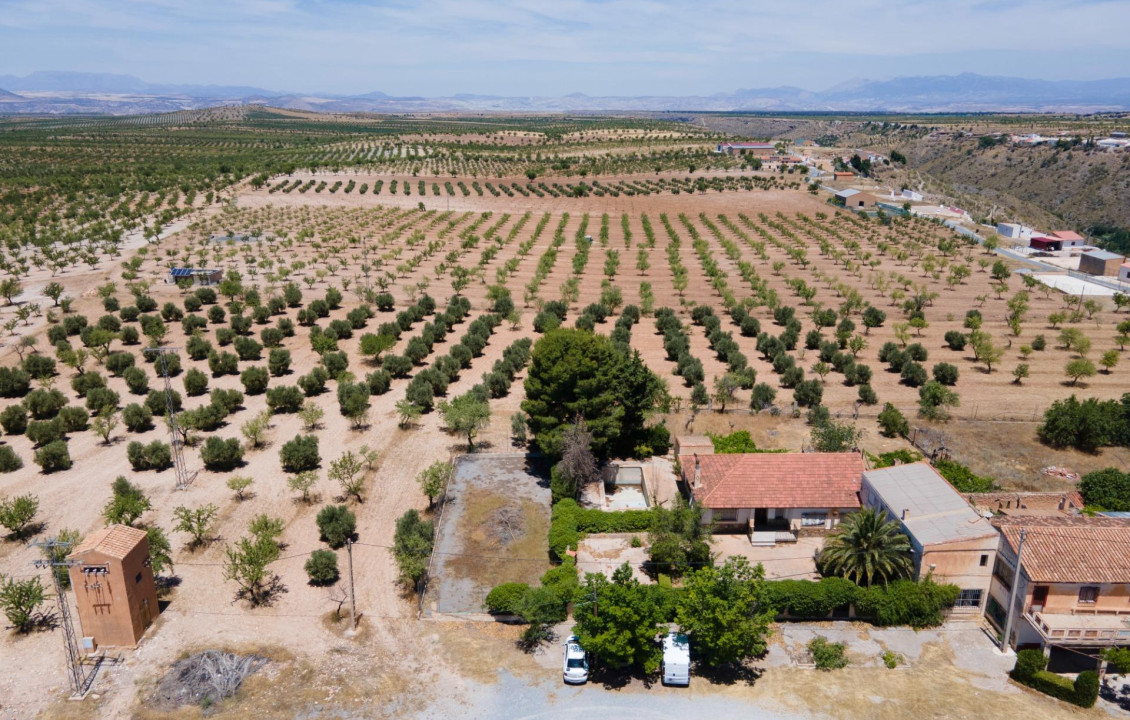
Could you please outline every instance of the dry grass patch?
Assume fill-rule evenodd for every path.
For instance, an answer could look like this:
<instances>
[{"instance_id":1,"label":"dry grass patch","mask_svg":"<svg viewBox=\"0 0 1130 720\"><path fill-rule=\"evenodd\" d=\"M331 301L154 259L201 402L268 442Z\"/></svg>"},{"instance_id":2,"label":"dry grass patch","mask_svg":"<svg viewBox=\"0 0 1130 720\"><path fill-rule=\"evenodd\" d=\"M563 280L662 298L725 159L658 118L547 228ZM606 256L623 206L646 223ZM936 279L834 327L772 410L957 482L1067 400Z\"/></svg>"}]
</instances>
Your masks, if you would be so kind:
<instances>
[{"instance_id":1,"label":"dry grass patch","mask_svg":"<svg viewBox=\"0 0 1130 720\"><path fill-rule=\"evenodd\" d=\"M547 509L529 499L512 497L480 488L472 488L463 494L463 511L459 521L458 533L462 541L461 555L447 559L446 567L461 578L487 579L489 585L511 582L536 583L548 566L548 549L547 536L549 521ZM514 558L535 559L546 558L545 562L512 562Z\"/></svg>"}]
</instances>

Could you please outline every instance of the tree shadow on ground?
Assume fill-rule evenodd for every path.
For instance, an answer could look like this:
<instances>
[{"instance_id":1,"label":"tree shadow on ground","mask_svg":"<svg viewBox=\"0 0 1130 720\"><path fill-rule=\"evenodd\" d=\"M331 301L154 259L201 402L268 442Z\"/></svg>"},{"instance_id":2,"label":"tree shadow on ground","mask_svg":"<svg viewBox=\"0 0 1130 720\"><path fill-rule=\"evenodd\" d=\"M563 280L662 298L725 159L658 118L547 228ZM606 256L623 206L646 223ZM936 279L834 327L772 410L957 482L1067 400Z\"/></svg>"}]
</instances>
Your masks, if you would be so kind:
<instances>
[{"instance_id":1,"label":"tree shadow on ground","mask_svg":"<svg viewBox=\"0 0 1130 720\"><path fill-rule=\"evenodd\" d=\"M743 684L751 687L764 673L763 669L744 663L740 664L710 667L697 663L694 668L694 675L701 678L714 685L725 685L730 686L738 684Z\"/></svg>"}]
</instances>

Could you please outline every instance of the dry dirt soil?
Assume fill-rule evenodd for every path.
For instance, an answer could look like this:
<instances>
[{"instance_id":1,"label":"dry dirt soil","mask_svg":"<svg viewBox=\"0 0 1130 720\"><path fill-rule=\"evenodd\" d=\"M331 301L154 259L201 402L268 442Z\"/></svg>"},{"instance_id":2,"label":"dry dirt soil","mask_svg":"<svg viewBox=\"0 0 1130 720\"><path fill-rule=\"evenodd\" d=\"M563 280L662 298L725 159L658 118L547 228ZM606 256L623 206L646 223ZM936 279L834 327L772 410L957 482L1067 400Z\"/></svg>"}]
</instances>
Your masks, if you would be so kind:
<instances>
[{"instance_id":1,"label":"dry dirt soil","mask_svg":"<svg viewBox=\"0 0 1130 720\"><path fill-rule=\"evenodd\" d=\"M1045 317L1064 303L1056 294L1032 293L1028 320L1000 366L987 373L968 354L946 350L941 337L978 304L994 339L1006 343L1005 299L1021 287L1015 278L1003 300L997 298L972 249L948 260L973 267L966 283L952 288L914 262L941 231L930 224L883 226L838 213L805 191L758 191L587 199L452 198L451 210L420 211L414 196L272 195L265 190L241 194L236 203L203 211L192 226L146 250L140 272L157 304L183 304L184 292L162 281L169 266L186 261L241 271L245 286L258 285L265 299L289 279L300 281L306 303L335 286L346 290L344 303L329 316L338 320L360 303L352 290L383 276L400 310L425 287L443 307L451 293L452 267L479 270L464 291L474 306L470 317L434 346L426 364L456 344L470 319L486 311L486 289L509 260L517 262L504 278L522 312L517 325L500 324L482 356L448 388L449 398L469 390L517 338L531 336L537 300L522 298L559 226L563 238L556 261L536 286L538 299L555 299L574 276L578 289L567 323L599 295L608 251L621 253L613 280L627 303L641 303L641 283L650 282L656 305L678 308L710 384L725 368L711 352L701 327L690 325L689 308L710 304L739 343L761 381L778 384L770 366L755 350L755 337L741 337L704 273L704 259L713 258L737 300L753 294L728 246L788 304L796 305L806 333L814 325L786 281L801 280L818 289L816 301L835 308L851 290L888 312L887 323L871 332L859 360L872 366L877 395L913 415L918 394L879 365L876 355L902 314L874 287L876 275L902 276L937 293L918 341L929 350L928 367L941 359L959 366L962 403L949 427L958 428L971 415L1032 419L1052 401L1074 393L1114 398L1126 390L1126 363L1075 387L1065 386L1062 368L1073 353L1057 348ZM239 474L255 478L248 497L240 502L224 484L231 474L204 470L197 446L184 452L195 479L187 490L176 491L173 471L133 472L125 456L128 442L167 439L163 424L136 435L119 426L107 445L90 430L70 434L71 470L39 473L30 441L21 434L3 437L24 461L23 469L0 476L0 494L37 494L43 539L69 527L85 535L99 528L113 479L123 474L149 494L153 508L140 522L164 528L173 545L175 583L163 613L138 650L124 652L124 663L101 671L96 702L56 703L65 691L60 633L0 634L0 708L17 717L192 717L192 712L164 715L145 705L146 694L170 663L192 649L256 647L285 659L248 685L248 704L235 704L225 716L242 717L252 705L265 717L294 717L296 707L353 708L382 702L390 715L406 714L423 704L423 688L436 684L457 695L465 673L493 674L476 664L484 652L457 627L420 624L414 599L400 587L390 551L396 518L411 508L428 513L415 477L429 464L463 450L463 440L445 433L438 413L428 413L411 429L398 429L395 407L409 381L399 378L386 394L373 397L368 425L356 430L339 413L333 386L312 400L326 411L318 431L322 464L313 502L303 504L289 488L277 454L281 445L303 431L294 414L272 417L266 448L248 450ZM302 563L320 544L314 517L322 505L339 500L340 491L325 475L330 460L364 445L379 452L362 503L350 502L359 524L353 564L364 631L352 640L324 618L339 605L335 591L308 586ZM261 512L283 519L285 549L274 567L286 589L270 607L252 609L235 599L235 586L223 579L224 546L244 534L250 520ZM751 427L762 446L800 448L807 433L801 421L739 412L695 417L692 430ZM76 299L75 311L95 321L104 313L96 288L112 281L122 305L133 303L119 266L106 262L92 270L71 270L57 278ZM645 317L632 330L631 343L678 397L690 395L667 360L653 318ZM194 551L186 534L172 531L174 509L212 504L221 509L214 542ZM508 396L491 402L492 420L480 438L485 449L510 449L510 416L520 408L521 376ZM0 572L22 578L31 576L39 550L10 540L0 543ZM283 345L292 352L292 372L270 384L292 384L318 361L302 325ZM842 417L852 416L857 391L833 372L826 380L825 403ZM1048 334L1049 348L1031 357L1031 378L1016 386L1009 371L1020 360L1017 348L1038 333ZM1094 341L1093 356L1112 347L1114 315L1108 307L1081 325ZM215 435L241 439L240 426L265 408L264 395L250 395ZM878 407L864 407L859 417L868 450L891 449L899 444L879 437L873 421ZM261 232L263 241L236 248L208 243L209 234L228 230ZM575 236L586 213L593 244L581 273L574 275ZM211 377L206 363L182 357L183 365L208 372L210 388L241 388L238 376ZM371 371L359 351L359 332L341 344L358 376ZM53 384L76 406L83 402L71 389L72 370L63 366ZM676 257L687 268L688 286L679 291L668 259ZM144 400L131 394L121 378L107 377L123 404ZM184 347L186 338L179 322L171 321L166 344ZM39 349L47 351L43 318L17 331L40 336ZM135 346L119 348L134 353L155 388L162 384ZM764 307L752 310L767 332L781 332ZM484 656L506 658L510 634ZM666 419L674 432L688 419L685 408ZM681 241L676 248L660 220L665 213ZM777 405L788 410L793 392L779 388ZM401 352L423 323L405 332L394 352ZM816 353L795 352L800 366L811 368ZM493 213L466 237L459 236L486 211ZM610 214L606 244L600 240L602 212ZM903 260L878 245L907 247ZM13 349L0 355L5 366L19 362ZM209 402L205 396L185 399L187 409ZM750 397L742 391L733 406L744 409ZM646 242L645 216L654 233L654 246ZM368 330L393 315L379 312ZM800 247L808 251L803 264L793 258ZM240 362L240 369L265 364L265 360ZM636 267L641 246L648 268ZM216 343L214 324L202 333ZM183 394L183 372L172 385ZM543 212L550 216L534 240ZM610 332L615 316L598 330Z\"/></svg>"}]
</instances>

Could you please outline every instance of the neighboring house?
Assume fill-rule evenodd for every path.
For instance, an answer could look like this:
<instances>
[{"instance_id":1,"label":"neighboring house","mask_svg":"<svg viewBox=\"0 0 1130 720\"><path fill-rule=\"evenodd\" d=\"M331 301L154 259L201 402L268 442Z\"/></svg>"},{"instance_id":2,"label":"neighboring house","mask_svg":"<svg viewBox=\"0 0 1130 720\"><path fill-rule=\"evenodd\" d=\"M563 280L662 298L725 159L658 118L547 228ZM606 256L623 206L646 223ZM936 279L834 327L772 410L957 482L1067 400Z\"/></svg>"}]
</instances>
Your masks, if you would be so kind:
<instances>
[{"instance_id":1,"label":"neighboring house","mask_svg":"<svg viewBox=\"0 0 1130 720\"><path fill-rule=\"evenodd\" d=\"M175 283L182 278L191 278L194 285L215 285L221 282L223 274L221 270L217 269L193 268L171 268L168 282Z\"/></svg>"},{"instance_id":2,"label":"neighboring house","mask_svg":"<svg viewBox=\"0 0 1130 720\"><path fill-rule=\"evenodd\" d=\"M719 531L748 532L757 544L794 541L798 534L818 534L834 528L843 516L858 509L860 480L863 470L862 457L856 453L752 453L713 455L681 455L679 459L683 488L692 503L703 508L703 521L714 524Z\"/></svg>"},{"instance_id":3,"label":"neighboring house","mask_svg":"<svg viewBox=\"0 0 1130 720\"><path fill-rule=\"evenodd\" d=\"M1023 226L1015 223L998 223L996 230L997 234L1004 238L1011 239L1020 239L1023 231Z\"/></svg>"},{"instance_id":4,"label":"neighboring house","mask_svg":"<svg viewBox=\"0 0 1130 720\"><path fill-rule=\"evenodd\" d=\"M1127 262L1120 265L1117 276L1119 281L1130 283L1130 262Z\"/></svg>"},{"instance_id":5,"label":"neighboring house","mask_svg":"<svg viewBox=\"0 0 1130 720\"><path fill-rule=\"evenodd\" d=\"M855 189L845 189L835 193L834 198L836 203L845 207L854 209L859 208L872 207L876 204L877 200L875 196L869 193Z\"/></svg>"},{"instance_id":6,"label":"neighboring house","mask_svg":"<svg viewBox=\"0 0 1130 720\"><path fill-rule=\"evenodd\" d=\"M850 171L837 171L833 173L833 177L834 181L846 180L850 180L855 177L855 173Z\"/></svg>"},{"instance_id":7,"label":"neighboring house","mask_svg":"<svg viewBox=\"0 0 1130 720\"><path fill-rule=\"evenodd\" d=\"M1077 233L1070 231L1056 231L1049 234L1051 238L1059 240L1064 248L1082 247L1086 245L1086 239Z\"/></svg>"},{"instance_id":8,"label":"neighboring house","mask_svg":"<svg viewBox=\"0 0 1130 720\"><path fill-rule=\"evenodd\" d=\"M916 579L931 574L938 582L955 584L962 590L954 609L955 612L982 613L990 587L993 564L1000 540L997 530L979 513L928 463L921 462L863 472L860 495L863 505L881 510L898 522L911 541Z\"/></svg>"},{"instance_id":9,"label":"neighboring house","mask_svg":"<svg viewBox=\"0 0 1130 720\"><path fill-rule=\"evenodd\" d=\"M768 156L776 153L776 145L772 143L722 143L717 145L716 152L730 154L746 154L762 156Z\"/></svg>"},{"instance_id":10,"label":"neighboring house","mask_svg":"<svg viewBox=\"0 0 1130 720\"><path fill-rule=\"evenodd\" d=\"M1104 250L1090 250L1081 254L1079 268L1081 272L1096 276L1107 276L1114 277L1118 275L1120 266L1125 263L1126 258L1119 254Z\"/></svg>"},{"instance_id":11,"label":"neighboring house","mask_svg":"<svg viewBox=\"0 0 1130 720\"><path fill-rule=\"evenodd\" d=\"M1009 642L1014 648L1039 647L1050 657L1054 648L1093 654L1111 646L1130 646L1130 519L1080 516L1076 517L1008 517L995 519L1003 538L995 567L987 615L999 631L1005 626L1009 596L1014 578L1021 532L1025 535L1021 560L1021 570Z\"/></svg>"},{"instance_id":12,"label":"neighboring house","mask_svg":"<svg viewBox=\"0 0 1130 720\"><path fill-rule=\"evenodd\" d=\"M901 197L905 199L910 201L919 202L923 201L923 196L921 193L908 189L902 189L901 193Z\"/></svg>"}]
</instances>

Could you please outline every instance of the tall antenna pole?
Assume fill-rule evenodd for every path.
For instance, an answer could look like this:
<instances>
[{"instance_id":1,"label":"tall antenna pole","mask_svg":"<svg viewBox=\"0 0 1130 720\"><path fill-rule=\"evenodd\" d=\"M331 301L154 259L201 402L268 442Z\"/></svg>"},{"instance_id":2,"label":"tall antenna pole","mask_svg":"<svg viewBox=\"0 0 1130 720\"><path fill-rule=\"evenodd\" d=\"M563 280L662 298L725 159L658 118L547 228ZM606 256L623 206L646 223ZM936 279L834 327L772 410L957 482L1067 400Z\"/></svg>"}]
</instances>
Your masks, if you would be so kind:
<instances>
[{"instance_id":1,"label":"tall antenna pole","mask_svg":"<svg viewBox=\"0 0 1130 720\"><path fill-rule=\"evenodd\" d=\"M1017 558L1012 585L1010 589L1009 600L1005 626L1002 633L1000 648L1001 653L1006 653L1009 645L1009 637L1013 623L1014 617L1014 608L1022 571L1022 554L1024 542L1026 538L1026 528L1022 527L1019 535L1019 539L1017 549Z\"/></svg>"},{"instance_id":2,"label":"tall antenna pole","mask_svg":"<svg viewBox=\"0 0 1130 720\"><path fill-rule=\"evenodd\" d=\"M183 455L183 450L176 418L177 413L174 399L175 395L168 370L167 356L178 348L171 346L162 346L147 349L146 352L154 352L159 355L164 379L166 396L166 421L170 434L173 459L177 478L176 483L176 490L186 490L191 481L187 471Z\"/></svg>"},{"instance_id":3,"label":"tall antenna pole","mask_svg":"<svg viewBox=\"0 0 1130 720\"><path fill-rule=\"evenodd\" d=\"M32 545L47 549L48 559L33 561L34 568L49 568L53 582L58 604L72 692L72 697L80 698L86 693L93 678L93 674L88 677L83 666L69 609L69 604L56 568L68 568L75 565L82 565L82 561L56 560L55 548L69 548L71 543L51 539L32 543Z\"/></svg>"}]
</instances>

